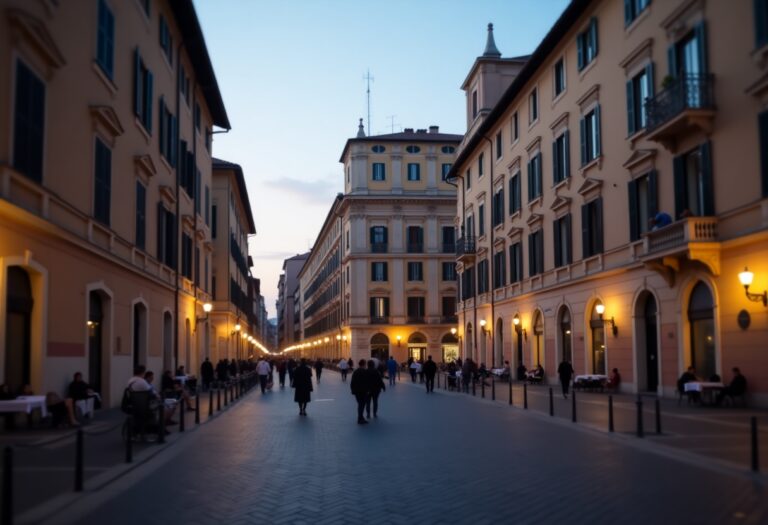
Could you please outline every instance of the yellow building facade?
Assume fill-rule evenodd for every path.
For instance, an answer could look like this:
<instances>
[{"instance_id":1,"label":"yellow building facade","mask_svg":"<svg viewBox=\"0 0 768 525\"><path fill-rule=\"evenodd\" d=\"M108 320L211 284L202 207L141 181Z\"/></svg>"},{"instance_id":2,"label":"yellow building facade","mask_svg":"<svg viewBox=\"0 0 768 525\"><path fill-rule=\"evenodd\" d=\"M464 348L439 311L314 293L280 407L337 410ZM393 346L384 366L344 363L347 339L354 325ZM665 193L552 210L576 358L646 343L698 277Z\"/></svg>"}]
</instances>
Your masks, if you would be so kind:
<instances>
[{"instance_id":1,"label":"yellow building facade","mask_svg":"<svg viewBox=\"0 0 768 525\"><path fill-rule=\"evenodd\" d=\"M565 11L521 68L518 59L501 59L490 32L486 53L478 59L465 83L468 129L451 174L458 181L457 227L461 229L457 259L461 285L459 312L462 355L496 366L508 359L513 369L543 365L548 383L557 383L557 366L565 358L571 360L577 374L608 374L616 367L624 379L620 390L675 396L678 376L691 365L704 380L716 375L729 383L732 367L739 367L748 379L751 403L768 405L768 310L763 292L768 286L768 138L766 38L768 23L751 2L673 1L575 1ZM754 280L747 294L738 276L748 266ZM499 80L502 71L507 87L497 94L488 86Z\"/></svg>"}]
</instances>

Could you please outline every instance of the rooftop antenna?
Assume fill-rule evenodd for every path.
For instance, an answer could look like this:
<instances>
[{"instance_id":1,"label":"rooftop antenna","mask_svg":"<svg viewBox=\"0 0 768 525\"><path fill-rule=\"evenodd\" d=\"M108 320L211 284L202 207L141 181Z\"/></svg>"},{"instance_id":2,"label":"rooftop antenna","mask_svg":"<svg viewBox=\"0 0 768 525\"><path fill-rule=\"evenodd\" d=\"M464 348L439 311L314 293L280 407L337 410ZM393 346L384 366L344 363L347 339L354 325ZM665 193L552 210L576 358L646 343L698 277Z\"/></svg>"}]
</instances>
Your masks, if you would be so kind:
<instances>
[{"instance_id":1,"label":"rooftop antenna","mask_svg":"<svg viewBox=\"0 0 768 525\"><path fill-rule=\"evenodd\" d=\"M367 97L367 120L368 136L372 135L371 134L370 125L371 120L370 115L370 110L371 106L370 99L370 83L375 79L371 75L369 70L367 70L366 74L363 78L367 83L367 87L366 91Z\"/></svg>"},{"instance_id":2,"label":"rooftop antenna","mask_svg":"<svg viewBox=\"0 0 768 525\"><path fill-rule=\"evenodd\" d=\"M391 115L386 118L390 120L391 133L394 134L395 122L394 123L396 115Z\"/></svg>"}]
</instances>

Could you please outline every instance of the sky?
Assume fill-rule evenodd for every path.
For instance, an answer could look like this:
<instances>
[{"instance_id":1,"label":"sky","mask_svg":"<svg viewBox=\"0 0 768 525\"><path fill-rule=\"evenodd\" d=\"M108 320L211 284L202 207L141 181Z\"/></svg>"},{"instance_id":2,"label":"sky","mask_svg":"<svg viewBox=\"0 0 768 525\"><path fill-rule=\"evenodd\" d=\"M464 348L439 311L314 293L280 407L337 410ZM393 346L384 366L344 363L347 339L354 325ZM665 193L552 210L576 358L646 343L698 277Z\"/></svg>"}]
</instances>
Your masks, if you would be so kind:
<instances>
[{"instance_id":1,"label":"sky","mask_svg":"<svg viewBox=\"0 0 768 525\"><path fill-rule=\"evenodd\" d=\"M503 57L531 54L567 4L567 0L294 0L193 0L233 130L214 136L213 155L242 165L257 231L248 246L270 317L276 316L277 285L284 259L311 249L337 192L343 191L343 171L339 158L347 139L356 136L359 117L365 119L367 134L367 75L370 71L370 132L374 135L438 125L441 132L462 134L466 131L465 94L460 88L475 60L485 49L488 22L493 23L495 41Z\"/></svg>"}]
</instances>

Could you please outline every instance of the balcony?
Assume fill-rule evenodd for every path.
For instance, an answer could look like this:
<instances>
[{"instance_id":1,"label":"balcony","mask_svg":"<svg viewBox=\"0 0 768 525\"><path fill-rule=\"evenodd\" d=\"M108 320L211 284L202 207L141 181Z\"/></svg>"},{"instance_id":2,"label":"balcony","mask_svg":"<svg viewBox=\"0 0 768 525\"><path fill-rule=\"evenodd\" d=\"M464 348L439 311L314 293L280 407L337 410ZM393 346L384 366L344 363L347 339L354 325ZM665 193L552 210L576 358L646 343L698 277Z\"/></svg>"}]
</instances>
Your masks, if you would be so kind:
<instances>
[{"instance_id":1,"label":"balcony","mask_svg":"<svg viewBox=\"0 0 768 525\"><path fill-rule=\"evenodd\" d=\"M426 321L423 315L409 315L407 318L407 324L422 324Z\"/></svg>"},{"instance_id":2,"label":"balcony","mask_svg":"<svg viewBox=\"0 0 768 525\"><path fill-rule=\"evenodd\" d=\"M458 316L456 315L450 315L446 316L442 316L441 319L441 324L454 324L458 323Z\"/></svg>"},{"instance_id":3,"label":"balcony","mask_svg":"<svg viewBox=\"0 0 768 525\"><path fill-rule=\"evenodd\" d=\"M389 317L381 317L373 316L371 317L370 318L370 324L388 324L389 322Z\"/></svg>"},{"instance_id":4,"label":"balcony","mask_svg":"<svg viewBox=\"0 0 768 525\"><path fill-rule=\"evenodd\" d=\"M661 273L670 286L674 285L675 274L680 271L681 265L693 263L702 265L710 271L712 275L717 276L720 272L720 243L718 239L718 219L714 217L689 217L657 230L644 234L642 260L645 266Z\"/></svg>"},{"instance_id":5,"label":"balcony","mask_svg":"<svg viewBox=\"0 0 768 525\"><path fill-rule=\"evenodd\" d=\"M407 253L422 253L424 252L424 248L423 243L410 243L410 241L407 245Z\"/></svg>"},{"instance_id":6,"label":"balcony","mask_svg":"<svg viewBox=\"0 0 768 525\"><path fill-rule=\"evenodd\" d=\"M456 256L459 261L469 261L474 260L476 252L476 246L474 237L469 236L465 237L459 238L456 244Z\"/></svg>"},{"instance_id":7,"label":"balcony","mask_svg":"<svg viewBox=\"0 0 768 525\"><path fill-rule=\"evenodd\" d=\"M646 101L645 105L646 115L646 137L650 140L658 142L670 151L674 151L679 137L697 128L708 135L711 131L715 114L714 93L713 89L714 79L713 75L693 74L687 74L673 80L668 87Z\"/></svg>"},{"instance_id":8,"label":"balcony","mask_svg":"<svg viewBox=\"0 0 768 525\"><path fill-rule=\"evenodd\" d=\"M375 243L371 243L371 252L374 253L387 253L388 249L388 243L374 242Z\"/></svg>"}]
</instances>

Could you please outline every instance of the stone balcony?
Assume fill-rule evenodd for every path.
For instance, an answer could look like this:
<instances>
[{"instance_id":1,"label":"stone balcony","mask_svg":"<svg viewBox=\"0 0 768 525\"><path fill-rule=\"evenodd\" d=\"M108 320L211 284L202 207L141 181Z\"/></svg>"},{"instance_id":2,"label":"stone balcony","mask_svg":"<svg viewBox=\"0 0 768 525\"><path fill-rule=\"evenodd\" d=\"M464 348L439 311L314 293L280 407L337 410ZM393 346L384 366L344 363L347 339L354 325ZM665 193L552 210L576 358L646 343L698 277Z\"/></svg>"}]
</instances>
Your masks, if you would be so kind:
<instances>
[{"instance_id":1,"label":"stone balcony","mask_svg":"<svg viewBox=\"0 0 768 525\"><path fill-rule=\"evenodd\" d=\"M476 247L475 238L471 236L467 236L458 239L456 243L456 257L459 262L469 262L474 260L476 255Z\"/></svg>"}]
</instances>

